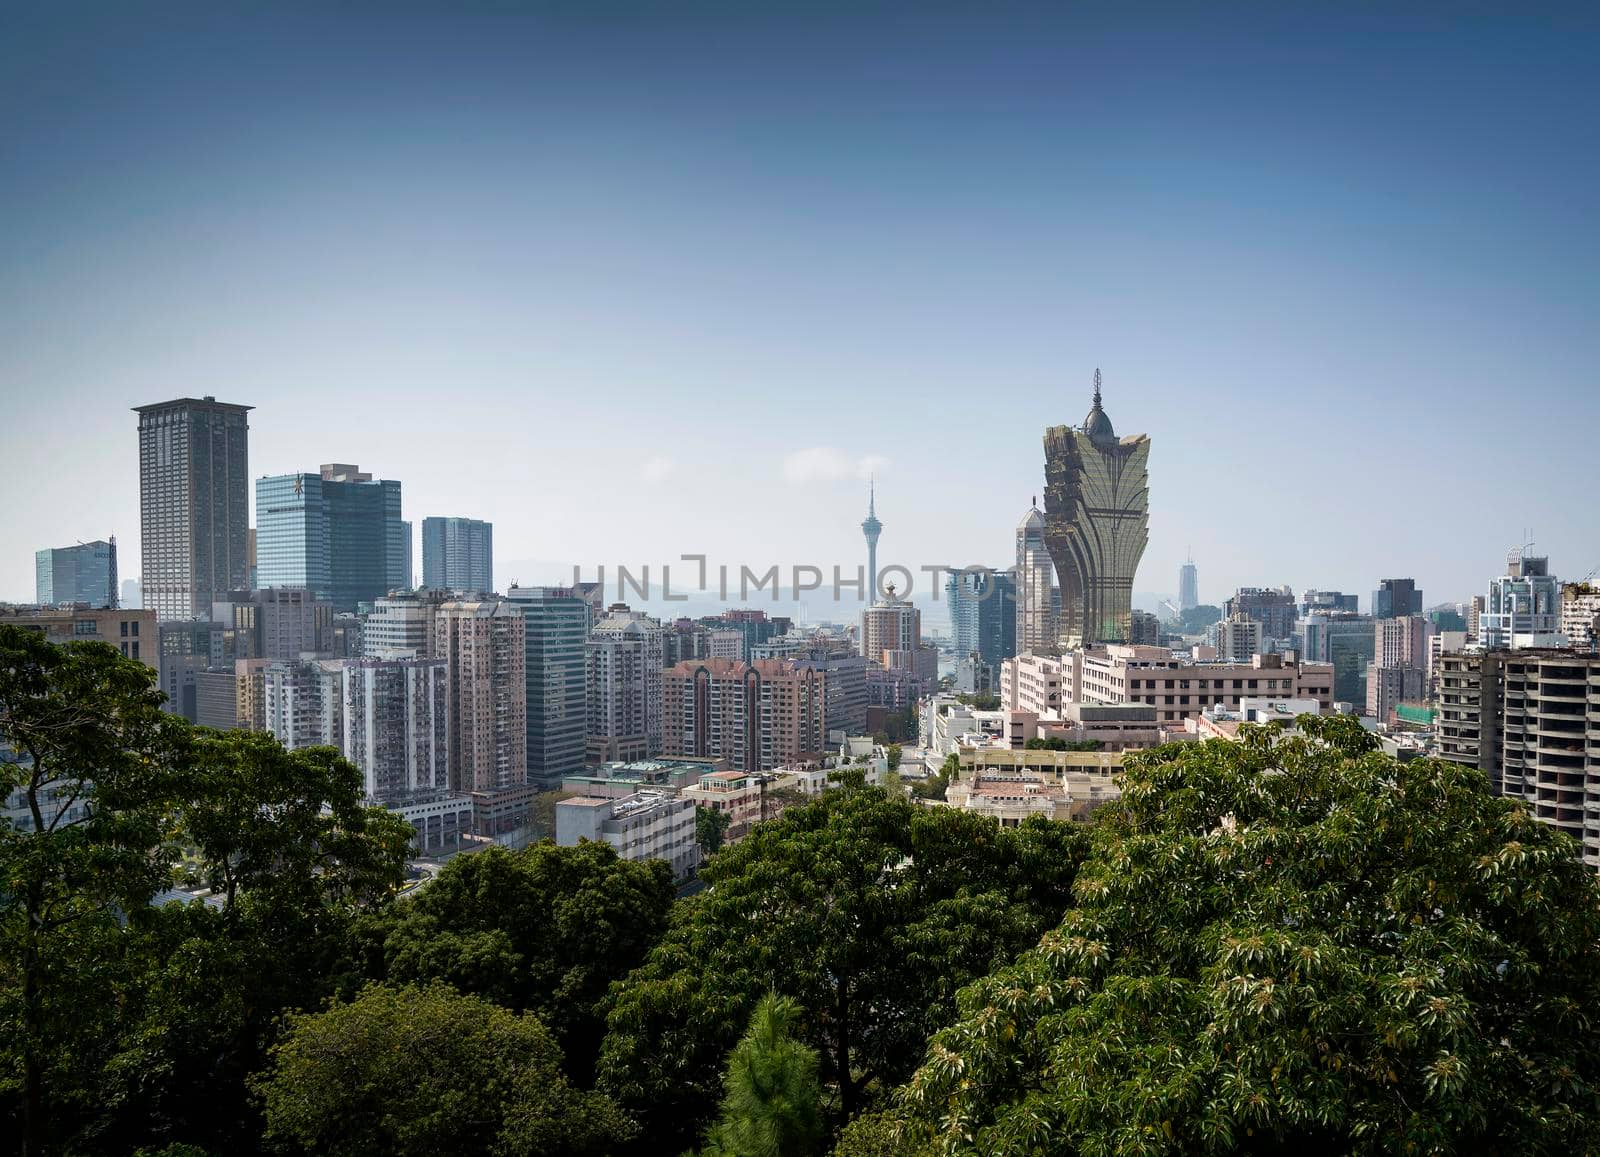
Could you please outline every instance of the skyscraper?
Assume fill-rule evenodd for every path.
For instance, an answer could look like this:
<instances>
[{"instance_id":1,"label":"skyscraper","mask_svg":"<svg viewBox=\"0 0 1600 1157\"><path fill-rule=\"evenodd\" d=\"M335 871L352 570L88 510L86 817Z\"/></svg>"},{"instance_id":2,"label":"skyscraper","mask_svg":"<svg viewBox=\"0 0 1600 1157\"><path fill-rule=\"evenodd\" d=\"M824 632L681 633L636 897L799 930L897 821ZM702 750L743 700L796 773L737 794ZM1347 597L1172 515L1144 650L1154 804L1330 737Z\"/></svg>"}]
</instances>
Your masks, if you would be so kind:
<instances>
[{"instance_id":1,"label":"skyscraper","mask_svg":"<svg viewBox=\"0 0 1600 1157\"><path fill-rule=\"evenodd\" d=\"M82 603L94 608L116 608L119 601L116 540L113 535L109 540L89 542L68 547L44 549L36 552L36 602L42 606Z\"/></svg>"},{"instance_id":2,"label":"skyscraper","mask_svg":"<svg viewBox=\"0 0 1600 1157\"><path fill-rule=\"evenodd\" d=\"M525 623L525 654L527 769L530 782L557 789L563 777L579 772L584 764L587 728L586 677L586 641L591 620L588 602L565 587L512 587L507 592L507 599L522 611Z\"/></svg>"},{"instance_id":3,"label":"skyscraper","mask_svg":"<svg viewBox=\"0 0 1600 1157\"><path fill-rule=\"evenodd\" d=\"M134 407L139 416L140 486L143 604L165 620L207 617L215 597L247 585L248 477L248 406L222 403L208 396Z\"/></svg>"},{"instance_id":4,"label":"skyscraper","mask_svg":"<svg viewBox=\"0 0 1600 1157\"><path fill-rule=\"evenodd\" d=\"M1199 605L1197 585L1197 569L1191 555L1180 568L1179 581L1179 611L1186 611Z\"/></svg>"},{"instance_id":5,"label":"skyscraper","mask_svg":"<svg viewBox=\"0 0 1600 1157\"><path fill-rule=\"evenodd\" d=\"M1074 648L1100 642L1124 642L1129 637L1133 578L1148 541L1148 437L1140 434L1119 440L1102 406L1100 373L1097 368L1092 406L1081 429L1063 425L1049 428L1044 435L1046 471L1044 536L1061 590L1061 645Z\"/></svg>"},{"instance_id":6,"label":"skyscraper","mask_svg":"<svg viewBox=\"0 0 1600 1157\"><path fill-rule=\"evenodd\" d=\"M493 557L492 524L486 521L456 517L428 517L422 522L423 585L430 588L485 593L493 590Z\"/></svg>"},{"instance_id":7,"label":"skyscraper","mask_svg":"<svg viewBox=\"0 0 1600 1157\"><path fill-rule=\"evenodd\" d=\"M953 572L945 585L955 651L959 661L973 654L997 676L999 664L1016 653L1016 606L1015 583L1012 575L994 571Z\"/></svg>"},{"instance_id":8,"label":"skyscraper","mask_svg":"<svg viewBox=\"0 0 1600 1157\"><path fill-rule=\"evenodd\" d=\"M1017 654L1050 654L1059 652L1060 591L1055 578L1055 567L1045 543L1045 521L1035 504L1019 523L1016 533L1016 564L1014 574L1015 610L1014 644Z\"/></svg>"},{"instance_id":9,"label":"skyscraper","mask_svg":"<svg viewBox=\"0 0 1600 1157\"><path fill-rule=\"evenodd\" d=\"M1381 580L1379 589L1372 592L1371 613L1376 620L1422 614L1422 592L1416 589L1414 580L1407 578Z\"/></svg>"},{"instance_id":10,"label":"skyscraper","mask_svg":"<svg viewBox=\"0 0 1600 1157\"><path fill-rule=\"evenodd\" d=\"M332 602L337 612L348 612L406 585L405 543L401 513L401 483L393 480L376 480L351 464L324 464L319 472L262 477L256 482L257 552L257 580L262 587L290 586L306 587Z\"/></svg>"}]
</instances>

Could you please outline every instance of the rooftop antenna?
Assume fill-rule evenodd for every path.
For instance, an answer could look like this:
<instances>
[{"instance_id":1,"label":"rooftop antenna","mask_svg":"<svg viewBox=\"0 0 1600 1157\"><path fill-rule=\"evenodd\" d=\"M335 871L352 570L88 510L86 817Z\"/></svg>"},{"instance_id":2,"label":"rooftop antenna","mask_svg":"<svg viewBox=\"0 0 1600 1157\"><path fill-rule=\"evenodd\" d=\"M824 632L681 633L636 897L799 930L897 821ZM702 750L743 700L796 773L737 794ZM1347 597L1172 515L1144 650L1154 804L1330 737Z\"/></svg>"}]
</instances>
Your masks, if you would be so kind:
<instances>
[{"instance_id":1,"label":"rooftop antenna","mask_svg":"<svg viewBox=\"0 0 1600 1157\"><path fill-rule=\"evenodd\" d=\"M1094 392L1093 403L1095 408L1101 408L1101 370L1097 367L1094 374Z\"/></svg>"}]
</instances>

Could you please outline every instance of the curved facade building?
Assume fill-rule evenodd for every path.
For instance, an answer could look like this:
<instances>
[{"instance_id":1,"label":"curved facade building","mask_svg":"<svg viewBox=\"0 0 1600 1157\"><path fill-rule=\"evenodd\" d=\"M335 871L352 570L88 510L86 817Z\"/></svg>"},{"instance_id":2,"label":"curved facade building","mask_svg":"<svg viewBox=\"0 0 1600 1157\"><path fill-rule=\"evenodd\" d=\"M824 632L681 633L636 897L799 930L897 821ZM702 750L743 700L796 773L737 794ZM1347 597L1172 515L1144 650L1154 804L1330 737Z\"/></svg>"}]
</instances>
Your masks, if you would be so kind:
<instances>
[{"instance_id":1,"label":"curved facade building","mask_svg":"<svg viewBox=\"0 0 1600 1157\"><path fill-rule=\"evenodd\" d=\"M1148 437L1142 434L1119 439L1101 403L1100 374L1096 369L1093 405L1081 428L1063 425L1047 428L1044 437L1046 461L1044 539L1055 566L1061 601L1060 643L1066 650L1103 642L1126 642L1130 636L1132 583L1148 539Z\"/></svg>"}]
</instances>

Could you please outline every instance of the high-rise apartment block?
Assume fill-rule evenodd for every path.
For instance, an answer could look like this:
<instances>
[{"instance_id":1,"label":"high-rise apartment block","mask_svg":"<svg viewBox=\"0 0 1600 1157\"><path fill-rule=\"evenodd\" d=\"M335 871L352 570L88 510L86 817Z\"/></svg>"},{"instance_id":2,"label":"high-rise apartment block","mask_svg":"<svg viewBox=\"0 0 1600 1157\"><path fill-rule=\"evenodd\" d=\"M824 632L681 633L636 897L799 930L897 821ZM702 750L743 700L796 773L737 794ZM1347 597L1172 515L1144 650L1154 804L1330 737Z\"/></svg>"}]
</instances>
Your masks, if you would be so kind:
<instances>
[{"instance_id":1,"label":"high-rise apartment block","mask_svg":"<svg viewBox=\"0 0 1600 1157\"><path fill-rule=\"evenodd\" d=\"M1241 612L1237 612L1216 624L1216 640L1217 660L1223 662L1248 663L1252 656L1262 651L1263 635L1262 624Z\"/></svg>"},{"instance_id":2,"label":"high-rise apartment block","mask_svg":"<svg viewBox=\"0 0 1600 1157\"><path fill-rule=\"evenodd\" d=\"M1427 698L1427 683L1429 623L1419 612L1406 615L1380 618L1374 622L1374 657L1367 669L1366 714L1387 722L1395 709L1403 702L1420 702Z\"/></svg>"},{"instance_id":3,"label":"high-rise apartment block","mask_svg":"<svg viewBox=\"0 0 1600 1157\"><path fill-rule=\"evenodd\" d=\"M446 660L448 673L451 788L460 791L493 792L526 785L526 663L525 620L519 607L505 600L465 600L441 603L436 609L433 654Z\"/></svg>"},{"instance_id":4,"label":"high-rise apartment block","mask_svg":"<svg viewBox=\"0 0 1600 1157\"><path fill-rule=\"evenodd\" d=\"M1585 651L1595 651L1600 640L1600 588L1586 582L1564 584L1562 588L1560 630L1574 649Z\"/></svg>"},{"instance_id":5,"label":"high-rise apartment block","mask_svg":"<svg viewBox=\"0 0 1600 1157\"><path fill-rule=\"evenodd\" d=\"M331 746L342 749L344 742L343 662L338 660L309 660L270 663L261 672L265 728L290 749L314 746Z\"/></svg>"},{"instance_id":6,"label":"high-rise apartment block","mask_svg":"<svg viewBox=\"0 0 1600 1157\"><path fill-rule=\"evenodd\" d=\"M662 678L665 633L658 621L617 603L591 630L586 642L587 728L586 758L589 763L638 760L662 752Z\"/></svg>"},{"instance_id":7,"label":"high-rise apartment block","mask_svg":"<svg viewBox=\"0 0 1600 1157\"><path fill-rule=\"evenodd\" d=\"M1015 639L1016 653L1053 654L1060 650L1059 635L1061 604L1054 563L1046 546L1044 518L1034 506L1025 515L1016 530L1016 559L1014 577L1016 612Z\"/></svg>"},{"instance_id":8,"label":"high-rise apartment block","mask_svg":"<svg viewBox=\"0 0 1600 1157\"><path fill-rule=\"evenodd\" d=\"M1416 588L1414 580L1407 578L1381 580L1379 589L1372 592L1371 613L1376 620L1423 614L1422 592Z\"/></svg>"},{"instance_id":9,"label":"high-rise apartment block","mask_svg":"<svg viewBox=\"0 0 1600 1157\"><path fill-rule=\"evenodd\" d=\"M1125 642L1129 636L1133 578L1148 540L1148 436L1136 435L1119 439L1101 403L1100 374L1096 369L1093 404L1081 428L1060 425L1046 430L1045 538L1061 592L1061 647L1072 648L1103 642Z\"/></svg>"},{"instance_id":10,"label":"high-rise apartment block","mask_svg":"<svg viewBox=\"0 0 1600 1157\"><path fill-rule=\"evenodd\" d=\"M383 803L402 803L449 790L449 692L448 665L445 660L399 656L385 659L367 658L346 661L343 670L343 749L347 758L362 772L366 798Z\"/></svg>"},{"instance_id":11,"label":"high-rise apartment block","mask_svg":"<svg viewBox=\"0 0 1600 1157\"><path fill-rule=\"evenodd\" d=\"M1261 624L1264 640L1280 640L1290 638L1295 634L1298 615L1297 603L1292 591L1287 587L1276 589L1247 587L1239 589L1225 604L1224 617L1229 619L1242 615Z\"/></svg>"},{"instance_id":12,"label":"high-rise apartment block","mask_svg":"<svg viewBox=\"0 0 1600 1157\"><path fill-rule=\"evenodd\" d=\"M208 617L213 600L229 591L245 588L248 582L247 535L249 525L248 406L222 403L207 395L134 408L139 415L142 600L162 620Z\"/></svg>"},{"instance_id":13,"label":"high-rise apartment block","mask_svg":"<svg viewBox=\"0 0 1600 1157\"><path fill-rule=\"evenodd\" d=\"M107 540L90 542L68 547L45 549L36 552L36 602L42 606L81 604L94 608L117 608L119 601L119 589L116 540L113 536Z\"/></svg>"},{"instance_id":14,"label":"high-rise apartment block","mask_svg":"<svg viewBox=\"0 0 1600 1157\"><path fill-rule=\"evenodd\" d=\"M422 521L423 586L431 588L478 593L493 592L493 530L491 522L459 517L429 517Z\"/></svg>"},{"instance_id":15,"label":"high-rise apartment block","mask_svg":"<svg viewBox=\"0 0 1600 1157\"><path fill-rule=\"evenodd\" d=\"M789 660L759 660L751 663L722 659L680 663L664 673L664 755L724 759L734 771L755 771L819 761L827 751L826 675L807 663Z\"/></svg>"},{"instance_id":16,"label":"high-rise apartment block","mask_svg":"<svg viewBox=\"0 0 1600 1157\"><path fill-rule=\"evenodd\" d=\"M448 591L422 588L414 591L396 592L374 601L372 609L366 616L361 628L361 650L366 657L382 657L401 652L408 652L420 657L437 657L435 650L435 620L438 607L455 599Z\"/></svg>"},{"instance_id":17,"label":"high-rise apartment block","mask_svg":"<svg viewBox=\"0 0 1600 1157\"><path fill-rule=\"evenodd\" d=\"M401 483L393 480L376 480L351 464L323 464L318 474L295 474L263 477L256 482L257 582L263 587L306 587L332 603L336 611L347 612L407 585L405 528L401 515Z\"/></svg>"},{"instance_id":18,"label":"high-rise apartment block","mask_svg":"<svg viewBox=\"0 0 1600 1157\"><path fill-rule=\"evenodd\" d=\"M226 593L213 604L210 619L222 625L224 633L224 661L263 658L290 662L306 656L333 657L335 650L335 613L331 601L303 587L277 587Z\"/></svg>"},{"instance_id":19,"label":"high-rise apartment block","mask_svg":"<svg viewBox=\"0 0 1600 1157\"><path fill-rule=\"evenodd\" d=\"M896 596L891 585L886 595L863 611L861 652L868 662L885 666L884 653L888 651L914 651L921 646L921 614L914 604Z\"/></svg>"},{"instance_id":20,"label":"high-rise apartment block","mask_svg":"<svg viewBox=\"0 0 1600 1157\"><path fill-rule=\"evenodd\" d=\"M587 640L590 624L590 604L566 587L511 587L507 592L507 599L524 614L525 651L527 770L529 782L556 789L563 778L581 771L585 761L588 719L586 695L587 671Z\"/></svg>"},{"instance_id":21,"label":"high-rise apartment block","mask_svg":"<svg viewBox=\"0 0 1600 1157\"><path fill-rule=\"evenodd\" d=\"M1359 600L1357 595L1339 592L1308 589L1302 595L1300 605L1301 615L1308 615L1318 612L1346 612L1354 614L1359 612Z\"/></svg>"},{"instance_id":22,"label":"high-rise apartment block","mask_svg":"<svg viewBox=\"0 0 1600 1157\"><path fill-rule=\"evenodd\" d=\"M1496 793L1524 800L1536 817L1568 833L1581 843L1584 863L1600 868L1600 742L1600 656L1559 649L1522 648L1442 655L1440 661L1439 735L1441 756L1482 769Z\"/></svg>"}]
</instances>

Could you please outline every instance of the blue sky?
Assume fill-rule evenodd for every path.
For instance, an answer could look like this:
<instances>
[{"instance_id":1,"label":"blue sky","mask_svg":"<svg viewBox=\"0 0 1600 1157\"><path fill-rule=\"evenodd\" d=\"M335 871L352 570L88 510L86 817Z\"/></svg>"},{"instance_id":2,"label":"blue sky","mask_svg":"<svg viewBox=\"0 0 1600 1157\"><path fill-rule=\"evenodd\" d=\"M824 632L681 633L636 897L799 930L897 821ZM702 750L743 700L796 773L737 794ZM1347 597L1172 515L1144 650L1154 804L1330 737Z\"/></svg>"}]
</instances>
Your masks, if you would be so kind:
<instances>
[{"instance_id":1,"label":"blue sky","mask_svg":"<svg viewBox=\"0 0 1600 1157\"><path fill-rule=\"evenodd\" d=\"M1096 365L1117 430L1151 435L1151 540L1136 587L1168 593L1191 546L1207 600L1247 583L1370 591L1383 576L1415 575L1431 601L1478 592L1526 527L1565 577L1600 566L1595 459L1598 389L1596 8L1549 6L575 3L526 5L62 5L0 7L0 423L5 451L0 598L30 599L34 549L117 533L125 576L138 574L135 405L192 393L254 405L250 469L258 476L343 460L405 483L406 515L464 514L496 523L497 582L547 580L568 563L659 564L693 552L735 565L858 564L867 472L878 471L885 562L1006 563L1016 522L1042 484L1042 427L1083 419Z\"/></svg>"}]
</instances>

